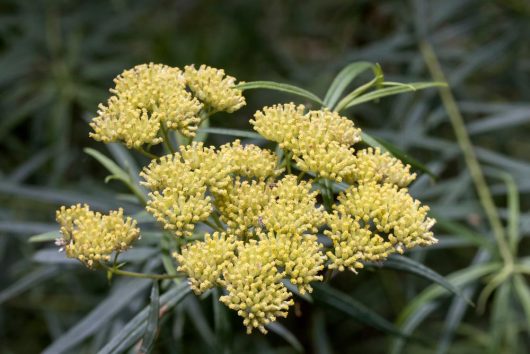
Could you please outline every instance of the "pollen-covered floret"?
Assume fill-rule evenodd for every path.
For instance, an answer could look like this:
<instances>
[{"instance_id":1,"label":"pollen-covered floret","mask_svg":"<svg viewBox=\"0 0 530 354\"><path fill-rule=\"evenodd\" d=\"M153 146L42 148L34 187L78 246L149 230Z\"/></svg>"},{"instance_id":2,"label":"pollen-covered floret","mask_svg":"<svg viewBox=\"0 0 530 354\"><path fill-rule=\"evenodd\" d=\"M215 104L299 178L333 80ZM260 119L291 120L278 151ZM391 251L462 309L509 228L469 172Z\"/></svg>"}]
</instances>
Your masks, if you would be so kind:
<instances>
[{"instance_id":1,"label":"pollen-covered floret","mask_svg":"<svg viewBox=\"0 0 530 354\"><path fill-rule=\"evenodd\" d=\"M225 75L224 70L202 65L197 70L193 65L185 66L184 73L186 83L195 96L206 105L209 110L215 112L224 111L231 113L238 110L246 104L242 91L235 87L235 78L231 76Z\"/></svg>"},{"instance_id":2,"label":"pollen-covered floret","mask_svg":"<svg viewBox=\"0 0 530 354\"><path fill-rule=\"evenodd\" d=\"M311 191L311 183L305 181L297 182L297 177L293 175L287 175L283 179L271 186L271 196L270 200L261 213L261 227L278 233L291 234L301 234L306 232L315 233L318 231L318 227L324 223L324 214L323 207L316 207L316 198L319 191Z\"/></svg>"},{"instance_id":3,"label":"pollen-covered floret","mask_svg":"<svg viewBox=\"0 0 530 354\"><path fill-rule=\"evenodd\" d=\"M222 233L216 232L212 234L206 233L203 241L196 241L183 247L181 254L175 253L173 255L179 263L178 270L184 272L188 275L191 288L197 295L215 286L222 285L223 281L221 279L222 274L232 263L235 257L235 250L241 242L237 241L235 237Z\"/></svg>"},{"instance_id":4,"label":"pollen-covered floret","mask_svg":"<svg viewBox=\"0 0 530 354\"><path fill-rule=\"evenodd\" d=\"M203 105L186 90L186 83L182 71L179 69L160 64L149 63L136 66L130 70L126 70L115 79L115 88L110 90L113 95L109 99L106 105L99 105L98 115L91 123L94 132L89 135L96 140L105 142L122 141L130 148L138 148L145 144L159 144L162 140L158 135L159 129L163 126L169 129L177 130L182 134L189 137L193 137L200 121L199 112Z\"/></svg>"},{"instance_id":5,"label":"pollen-covered floret","mask_svg":"<svg viewBox=\"0 0 530 354\"><path fill-rule=\"evenodd\" d=\"M157 190L149 194L149 199L147 203L146 210L152 214L158 222L162 223L164 229L174 231L177 236L190 236L193 232L196 223L206 220L212 212L211 198L206 195L206 187L196 175L192 173L186 173L178 177L180 178L172 183L171 187L167 187L161 191Z\"/></svg>"},{"instance_id":6,"label":"pollen-covered floret","mask_svg":"<svg viewBox=\"0 0 530 354\"><path fill-rule=\"evenodd\" d=\"M243 323L247 329L247 333L251 333L255 327L264 333L268 332L265 327L268 323L273 322L280 316L287 317L288 309L294 303L289 292L280 280L284 277L284 272L279 271L271 254L271 249L253 240L248 243L238 247L238 256L234 261L233 266L224 271L224 280L227 294L220 297L220 301L243 317Z\"/></svg>"},{"instance_id":7,"label":"pollen-covered floret","mask_svg":"<svg viewBox=\"0 0 530 354\"><path fill-rule=\"evenodd\" d=\"M362 226L369 225L373 232L384 236L393 246L397 252L402 253L407 249L417 246L427 246L437 242L430 230L436 221L426 215L430 208L421 205L419 201L413 199L406 188L400 188L389 183L381 185L373 181L353 186L338 195L339 204L333 207L342 215L351 215Z\"/></svg>"},{"instance_id":8,"label":"pollen-covered floret","mask_svg":"<svg viewBox=\"0 0 530 354\"><path fill-rule=\"evenodd\" d=\"M349 146L353 145L361 140L361 130L355 127L353 123L350 119L340 116L337 112L333 112L328 110L314 110L308 112L305 116L305 120L302 129L302 134L317 137L323 142L331 142L333 141L345 146Z\"/></svg>"},{"instance_id":9,"label":"pollen-covered floret","mask_svg":"<svg viewBox=\"0 0 530 354\"><path fill-rule=\"evenodd\" d=\"M136 221L128 217L124 218L122 208L116 211L112 211L107 215L91 211L88 205L82 205L78 204L67 208L63 206L57 211L56 216L57 221L61 226L60 230L62 237L55 243L65 248L67 257L76 258L82 262L88 267L92 268L96 262L109 260L112 253L126 250L140 236L140 231L136 226Z\"/></svg>"},{"instance_id":10,"label":"pollen-covered floret","mask_svg":"<svg viewBox=\"0 0 530 354\"><path fill-rule=\"evenodd\" d=\"M326 257L322 252L322 245L317 241L317 237L313 235L282 234L282 233L269 232L266 234L259 234L263 247L270 247L277 266L284 270L287 277L293 285L297 286L300 293L312 292L311 282L316 281L322 281L323 277L319 274L324 268L324 264Z\"/></svg>"},{"instance_id":11,"label":"pollen-covered floret","mask_svg":"<svg viewBox=\"0 0 530 354\"><path fill-rule=\"evenodd\" d=\"M254 119L250 121L256 131L267 139L279 143L281 147L291 151L299 137L300 128L305 120L304 113L305 106L301 105L296 106L293 102L287 104L280 104L269 107L264 107L261 111L257 111L254 116Z\"/></svg>"},{"instance_id":12,"label":"pollen-covered floret","mask_svg":"<svg viewBox=\"0 0 530 354\"><path fill-rule=\"evenodd\" d=\"M363 261L370 261L375 262L385 260L394 249L392 244L371 230L369 224L356 219L351 215L340 215L335 211L328 219L328 225L331 230L325 230L324 234L332 240L333 244L333 248L326 253L330 261L328 268L342 271L347 268L354 272L359 268L364 268Z\"/></svg>"},{"instance_id":13,"label":"pollen-covered floret","mask_svg":"<svg viewBox=\"0 0 530 354\"><path fill-rule=\"evenodd\" d=\"M389 183L394 184L400 187L405 187L411 183L416 178L416 174L410 172L410 165L405 165L398 159L394 157L387 152L382 153L379 148L374 149L370 147L357 152L355 159L356 160L354 172L345 178L347 182L351 184L355 182L363 183L373 181L381 183Z\"/></svg>"},{"instance_id":14,"label":"pollen-covered floret","mask_svg":"<svg viewBox=\"0 0 530 354\"><path fill-rule=\"evenodd\" d=\"M226 161L230 163L232 173L242 176L252 178L264 178L280 174L283 170L276 167L278 158L271 150L263 149L253 144L241 145L240 140L235 140L234 142L221 146L219 154L224 157Z\"/></svg>"},{"instance_id":15,"label":"pollen-covered floret","mask_svg":"<svg viewBox=\"0 0 530 354\"><path fill-rule=\"evenodd\" d=\"M240 237L249 237L255 233L255 228L259 227L262 221L261 217L264 207L269 203L271 196L270 190L271 186L263 180L241 181L240 177L236 177L235 181L228 186L226 195L220 195L215 197L215 204L221 215L220 218L228 227L228 231Z\"/></svg>"}]
</instances>

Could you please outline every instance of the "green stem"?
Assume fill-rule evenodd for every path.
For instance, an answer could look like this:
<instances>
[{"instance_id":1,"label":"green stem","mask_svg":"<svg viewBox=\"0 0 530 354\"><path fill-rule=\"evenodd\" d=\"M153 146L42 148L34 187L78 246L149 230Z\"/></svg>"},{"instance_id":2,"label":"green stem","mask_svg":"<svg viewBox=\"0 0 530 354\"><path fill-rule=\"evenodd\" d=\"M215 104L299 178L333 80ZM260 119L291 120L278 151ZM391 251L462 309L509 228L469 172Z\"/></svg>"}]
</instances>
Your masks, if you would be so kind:
<instances>
[{"instance_id":1,"label":"green stem","mask_svg":"<svg viewBox=\"0 0 530 354\"><path fill-rule=\"evenodd\" d=\"M292 172L291 168L292 154L291 152L287 151L285 154L285 164L287 171L288 174L291 174Z\"/></svg>"},{"instance_id":2,"label":"green stem","mask_svg":"<svg viewBox=\"0 0 530 354\"><path fill-rule=\"evenodd\" d=\"M203 220L205 221L201 221L205 224L212 228L212 229L220 232L222 232L226 231L222 228L212 223L208 220Z\"/></svg>"},{"instance_id":3,"label":"green stem","mask_svg":"<svg viewBox=\"0 0 530 354\"><path fill-rule=\"evenodd\" d=\"M215 223L218 227L224 230L224 227L220 220L219 215L214 211L211 216Z\"/></svg>"},{"instance_id":4,"label":"green stem","mask_svg":"<svg viewBox=\"0 0 530 354\"><path fill-rule=\"evenodd\" d=\"M174 155L175 151L170 141L169 134L168 136L168 131L164 123L161 123L161 128L162 136L164 143L164 144L170 153Z\"/></svg>"},{"instance_id":5,"label":"green stem","mask_svg":"<svg viewBox=\"0 0 530 354\"><path fill-rule=\"evenodd\" d=\"M465 161L475 185L480 201L485 212L495 237L502 257L507 264L513 264L513 258L506 240L505 233L490 191L483 174L465 126L464 121L451 90L448 86L439 88L439 92L443 103L452 125L459 145L464 155ZM424 41L420 44L421 52L431 74L435 81L447 82L445 76L432 47L428 42Z\"/></svg>"},{"instance_id":6,"label":"green stem","mask_svg":"<svg viewBox=\"0 0 530 354\"><path fill-rule=\"evenodd\" d=\"M171 279L178 278L183 276L183 274L177 274L173 275L165 274L150 274L134 272L126 271L122 270L112 267L110 267L102 262L100 262L100 265L109 272L113 274L137 278L154 279L159 279L157 280L166 279Z\"/></svg>"},{"instance_id":7,"label":"green stem","mask_svg":"<svg viewBox=\"0 0 530 354\"><path fill-rule=\"evenodd\" d=\"M137 147L136 150L137 151L143 155L151 159L156 159L159 157L145 150L141 147Z\"/></svg>"}]
</instances>

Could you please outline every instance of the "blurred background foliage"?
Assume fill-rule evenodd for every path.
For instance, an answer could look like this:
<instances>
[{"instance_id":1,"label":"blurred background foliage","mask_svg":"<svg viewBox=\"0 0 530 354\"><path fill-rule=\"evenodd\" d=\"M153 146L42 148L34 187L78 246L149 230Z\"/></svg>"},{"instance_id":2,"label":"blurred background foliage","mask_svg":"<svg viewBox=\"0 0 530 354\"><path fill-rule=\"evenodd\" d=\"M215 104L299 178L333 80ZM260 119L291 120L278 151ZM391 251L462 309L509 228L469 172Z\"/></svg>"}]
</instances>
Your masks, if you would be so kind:
<instances>
[{"instance_id":1,"label":"blurred background foliage","mask_svg":"<svg viewBox=\"0 0 530 354\"><path fill-rule=\"evenodd\" d=\"M38 353L63 334L109 295L105 274L88 271L75 264L56 261L49 245L27 243L31 235L55 230L54 213L58 205L86 202L103 211L124 203L116 192L125 192L115 181L104 185L105 170L81 150L89 146L119 159L123 151L116 147L107 148L88 139L88 121L95 113L98 103L105 100L114 77L126 68L148 61L178 66L197 62L219 67L243 81L270 80L295 84L322 96L337 72L351 61L366 60L381 64L387 80L405 82L431 80L419 43L425 39L432 44L456 98L503 222L517 237L518 246L511 249L514 258L530 270L529 242L525 237L530 234L530 47L530 4L527 0L307 1L184 0L178 1L28 1L0 0L0 353ZM358 275L340 274L332 284L424 341L405 341L356 322L344 314L320 304L300 303L295 315L282 322L294 334L307 353L382 353L387 351L413 353L524 353L530 351L530 292L523 271L503 278L482 307L470 307L460 298L450 297L421 279L391 270L370 268ZM495 273L488 269L502 261L447 115L435 89L385 99L356 107L348 113L362 129L399 147L429 167L437 176L436 181L423 174L411 188L413 194L431 207L439 221L436 231L440 245L408 254L455 282L475 302ZM213 303L189 296L167 316L154 351L191 353L210 352L220 336L213 327ZM229 348L232 352L289 353L298 350L276 334L246 336L232 313L227 313ZM147 287L138 289L130 303L71 352L92 353L106 343L119 328L150 300ZM248 118L262 105L298 99L275 92L246 91L248 105L231 117L220 115L211 121L211 126L249 129ZM210 136L211 142L222 142L225 136ZM139 210L132 203L127 209L132 212Z\"/></svg>"}]
</instances>

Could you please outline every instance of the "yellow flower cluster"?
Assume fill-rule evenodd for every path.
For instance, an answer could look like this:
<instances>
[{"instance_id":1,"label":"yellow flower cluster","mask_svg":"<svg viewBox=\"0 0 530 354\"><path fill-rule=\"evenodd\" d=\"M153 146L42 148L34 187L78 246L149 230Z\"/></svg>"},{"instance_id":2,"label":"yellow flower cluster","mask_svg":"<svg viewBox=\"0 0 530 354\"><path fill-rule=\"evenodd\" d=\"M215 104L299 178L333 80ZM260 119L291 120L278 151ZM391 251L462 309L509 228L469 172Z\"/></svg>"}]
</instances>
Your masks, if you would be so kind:
<instances>
[{"instance_id":1,"label":"yellow flower cluster","mask_svg":"<svg viewBox=\"0 0 530 354\"><path fill-rule=\"evenodd\" d=\"M242 91L235 88L235 78L230 76L225 75L224 70L212 68L202 64L197 70L193 65L185 66L184 74L187 84L195 96L200 100L213 112L225 111L231 113L239 109L246 104L245 99L242 95Z\"/></svg>"},{"instance_id":2,"label":"yellow flower cluster","mask_svg":"<svg viewBox=\"0 0 530 354\"><path fill-rule=\"evenodd\" d=\"M394 252L402 253L407 249L419 246L427 246L437 242L430 230L435 223L434 219L427 217L429 208L421 205L419 201L413 199L405 188L401 189L394 185L387 183L381 185L371 181L351 187L338 196L339 203L334 206L335 213L329 219L328 224L331 230L326 230L325 234L333 240L334 251L327 254L333 264L329 268L337 268L341 270L347 267L351 269L363 267L361 261L376 261L385 259L388 255Z\"/></svg>"},{"instance_id":3,"label":"yellow flower cluster","mask_svg":"<svg viewBox=\"0 0 530 354\"><path fill-rule=\"evenodd\" d=\"M194 292L199 294L210 288L223 285L221 278L223 273L234 261L236 248L241 245L241 241L238 241L235 237L222 233L215 232L211 235L207 233L203 242L198 242L185 246L182 250L181 255L175 252L173 255L179 263L178 271L185 272L189 277L191 287Z\"/></svg>"},{"instance_id":4,"label":"yellow flower cluster","mask_svg":"<svg viewBox=\"0 0 530 354\"><path fill-rule=\"evenodd\" d=\"M354 150L350 146L361 140L360 130L354 127L352 121L328 110L312 111L304 114L304 106L291 104L278 105L267 107L256 113L251 121L256 131L268 139L277 142L282 148L290 151L299 169L306 172L311 171L316 172L321 177L338 181L342 181L345 177L353 174L355 170L355 159Z\"/></svg>"},{"instance_id":5,"label":"yellow flower cluster","mask_svg":"<svg viewBox=\"0 0 530 354\"><path fill-rule=\"evenodd\" d=\"M61 246L61 250L64 249L68 257L77 259L84 263L87 267L91 268L100 261L108 261L112 253L126 250L139 236L139 230L136 226L136 222L129 217L124 219L122 208L116 211L112 211L107 215L91 211L89 206L77 204L68 208L63 206L57 211L56 216L57 221L61 226L60 230L62 237L55 241L57 245Z\"/></svg>"},{"instance_id":6,"label":"yellow flower cluster","mask_svg":"<svg viewBox=\"0 0 530 354\"><path fill-rule=\"evenodd\" d=\"M183 73L179 68L150 63L136 66L124 72L114 79L115 88L110 90L112 94L106 105L100 104L97 117L90 122L93 132L89 135L96 140L106 142L122 141L128 148L141 148L143 144L155 145L162 141L161 133L162 129L178 130L183 136L194 137L201 121L201 112L204 107L203 103L207 105L208 114L214 113L209 110L234 112L246 103L239 89L235 88L235 79L229 76L224 77L224 71L204 66L197 70L188 65ZM187 90L188 86L195 96Z\"/></svg>"},{"instance_id":7,"label":"yellow flower cluster","mask_svg":"<svg viewBox=\"0 0 530 354\"><path fill-rule=\"evenodd\" d=\"M363 183L373 181L380 183L389 183L394 184L400 187L406 187L416 178L416 174L410 174L410 165L405 165L399 160L389 154L388 152L382 153L379 148L367 148L357 152L356 157L355 169L352 175L346 177L346 181L351 184L355 182Z\"/></svg>"},{"instance_id":8,"label":"yellow flower cluster","mask_svg":"<svg viewBox=\"0 0 530 354\"><path fill-rule=\"evenodd\" d=\"M266 332L266 325L280 317L285 317L293 303L292 294L286 287L294 285L301 294L313 291L310 283L323 280L322 272L325 268L356 271L366 263L384 261L390 254L419 246L426 246L436 242L431 229L435 221L427 215L429 209L412 198L406 188L416 177L402 161L377 148L354 149L354 145L361 141L361 132L351 120L327 109L308 110L302 105L287 103L264 108L256 113L250 122L257 132L283 149L282 160L272 151L236 140L216 148L197 142L179 146L178 152L152 160L141 172L142 184L150 190L145 208L163 227L182 238L180 251L172 254L178 263L178 270L187 274L193 292L200 294L214 287L223 287L221 301L240 315L249 333L255 329ZM233 77L225 75L224 71L204 66L187 66L182 70L159 64L147 64L125 71L115 79L115 87L106 105L100 105L98 115L92 122L92 137L103 142L121 141L130 148L143 149L143 145L159 144L166 136L166 128L192 138L203 119L218 111L233 112L245 105L245 100ZM111 253L124 250L140 235L134 220L123 217L122 209L103 215L90 211L88 206L62 207L56 214L63 237L57 242L64 247L68 256L77 258L91 268L97 261L108 261ZM209 226L214 232L190 239L200 222ZM330 180L350 184L348 188L336 196L330 186ZM297 170L315 176L315 180L291 173L291 160L297 166ZM319 241L319 236L329 238L331 245ZM318 191L325 188L321 198Z\"/></svg>"},{"instance_id":9,"label":"yellow flower cluster","mask_svg":"<svg viewBox=\"0 0 530 354\"><path fill-rule=\"evenodd\" d=\"M238 315L243 317L243 323L247 328L247 333L251 333L254 328L258 328L261 332L266 333L265 325L276 320L277 317L287 317L289 306L294 304L290 293L281 281L285 274L278 269L273 259L270 247L265 247L253 239L249 243L238 248L238 256L230 269L224 272L224 285L228 293L220 297L220 301L224 303L231 309L237 311Z\"/></svg>"}]
</instances>

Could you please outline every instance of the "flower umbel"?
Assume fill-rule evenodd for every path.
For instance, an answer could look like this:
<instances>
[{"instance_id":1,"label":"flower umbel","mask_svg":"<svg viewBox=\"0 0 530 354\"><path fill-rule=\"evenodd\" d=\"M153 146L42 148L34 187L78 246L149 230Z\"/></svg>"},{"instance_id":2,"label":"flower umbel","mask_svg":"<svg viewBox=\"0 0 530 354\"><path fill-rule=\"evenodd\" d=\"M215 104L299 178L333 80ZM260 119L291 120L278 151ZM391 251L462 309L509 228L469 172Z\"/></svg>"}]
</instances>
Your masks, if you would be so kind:
<instances>
[{"instance_id":1,"label":"flower umbel","mask_svg":"<svg viewBox=\"0 0 530 354\"><path fill-rule=\"evenodd\" d=\"M57 211L56 216L57 221L61 226L60 230L62 237L56 243L63 246L67 256L71 258L75 258L84 263L87 267L92 268L98 261L109 261L112 253L127 250L134 241L139 237L140 231L136 226L136 221L128 217L124 218L122 208L116 211L112 211L107 215L91 211L88 205L82 205L78 204L67 208L63 206Z\"/></svg>"}]
</instances>

